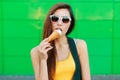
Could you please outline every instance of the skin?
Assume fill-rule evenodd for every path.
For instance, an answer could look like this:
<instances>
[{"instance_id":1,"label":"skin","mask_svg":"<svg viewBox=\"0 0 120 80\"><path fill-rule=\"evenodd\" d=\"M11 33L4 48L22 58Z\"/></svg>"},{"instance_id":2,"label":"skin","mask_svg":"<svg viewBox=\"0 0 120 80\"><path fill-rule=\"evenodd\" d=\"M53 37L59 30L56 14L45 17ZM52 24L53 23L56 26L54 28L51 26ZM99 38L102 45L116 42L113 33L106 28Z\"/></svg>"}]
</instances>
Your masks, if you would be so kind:
<instances>
[{"instance_id":1,"label":"skin","mask_svg":"<svg viewBox=\"0 0 120 80\"><path fill-rule=\"evenodd\" d=\"M48 57L47 52L53 48L53 46L49 45L51 44L47 42L47 38L42 41L41 42L39 45L31 50L31 57L34 70L35 74L35 76L36 80L48 80L48 76L47 63L47 59ZM52 30L56 30L54 29L59 28L62 30L62 36L59 38L55 40L55 44L57 52L56 60L60 61L68 58L69 52L70 52L69 47L67 41L67 39L65 35L67 32L71 23L72 22L66 23L68 24L61 22L63 21L60 21L56 22L52 22ZM90 75L89 62L87 48L86 42L83 40L75 39L78 52L79 58L81 64L82 74L82 80L91 80ZM69 11L66 9L59 9L55 11L54 15L56 15L60 17L64 16L68 16L70 17Z\"/></svg>"}]
</instances>

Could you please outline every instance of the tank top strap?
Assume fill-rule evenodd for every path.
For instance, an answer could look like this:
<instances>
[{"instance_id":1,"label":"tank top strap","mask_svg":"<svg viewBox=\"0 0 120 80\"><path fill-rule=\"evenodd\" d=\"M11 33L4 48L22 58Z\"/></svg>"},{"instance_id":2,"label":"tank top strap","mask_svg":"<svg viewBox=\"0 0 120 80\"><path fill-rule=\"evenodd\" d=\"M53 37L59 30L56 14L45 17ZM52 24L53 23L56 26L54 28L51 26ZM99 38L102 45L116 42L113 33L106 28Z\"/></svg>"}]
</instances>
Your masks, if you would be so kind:
<instances>
[{"instance_id":1,"label":"tank top strap","mask_svg":"<svg viewBox=\"0 0 120 80\"><path fill-rule=\"evenodd\" d=\"M73 77L73 80L82 80L81 66L80 63L77 50L75 42L72 38L68 37L67 38L70 50L72 54L73 58L74 59L76 68L74 69L76 69Z\"/></svg>"}]
</instances>

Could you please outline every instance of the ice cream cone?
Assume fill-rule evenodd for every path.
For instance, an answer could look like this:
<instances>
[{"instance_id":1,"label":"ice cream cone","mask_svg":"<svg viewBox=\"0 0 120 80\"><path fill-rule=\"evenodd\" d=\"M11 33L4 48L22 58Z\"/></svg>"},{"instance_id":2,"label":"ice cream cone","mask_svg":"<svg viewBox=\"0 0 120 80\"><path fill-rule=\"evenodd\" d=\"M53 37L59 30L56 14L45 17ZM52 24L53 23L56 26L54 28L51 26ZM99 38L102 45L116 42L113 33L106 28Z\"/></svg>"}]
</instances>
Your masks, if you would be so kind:
<instances>
[{"instance_id":1,"label":"ice cream cone","mask_svg":"<svg viewBox=\"0 0 120 80\"><path fill-rule=\"evenodd\" d=\"M56 39L60 37L62 33L61 30L58 29L54 31L53 32L48 38L48 42L52 42L51 41Z\"/></svg>"}]
</instances>

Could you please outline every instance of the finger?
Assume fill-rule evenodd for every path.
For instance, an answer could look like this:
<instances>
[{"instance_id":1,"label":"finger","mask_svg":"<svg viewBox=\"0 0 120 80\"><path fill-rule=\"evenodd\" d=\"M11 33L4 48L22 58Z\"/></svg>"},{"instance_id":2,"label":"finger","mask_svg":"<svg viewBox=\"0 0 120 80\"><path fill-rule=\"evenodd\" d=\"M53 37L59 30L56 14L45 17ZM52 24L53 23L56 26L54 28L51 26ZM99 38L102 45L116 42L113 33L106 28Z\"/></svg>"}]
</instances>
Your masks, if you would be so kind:
<instances>
[{"instance_id":1,"label":"finger","mask_svg":"<svg viewBox=\"0 0 120 80\"><path fill-rule=\"evenodd\" d=\"M48 42L48 38L46 38L41 42Z\"/></svg>"},{"instance_id":2,"label":"finger","mask_svg":"<svg viewBox=\"0 0 120 80\"><path fill-rule=\"evenodd\" d=\"M39 45L43 44L46 40L45 39L43 40L39 43Z\"/></svg>"},{"instance_id":3,"label":"finger","mask_svg":"<svg viewBox=\"0 0 120 80\"><path fill-rule=\"evenodd\" d=\"M48 51L54 48L52 46L46 49L47 53Z\"/></svg>"},{"instance_id":4,"label":"finger","mask_svg":"<svg viewBox=\"0 0 120 80\"><path fill-rule=\"evenodd\" d=\"M51 45L49 44L51 43L45 42L43 43L42 43L39 45L40 47L41 48L47 45Z\"/></svg>"},{"instance_id":5,"label":"finger","mask_svg":"<svg viewBox=\"0 0 120 80\"><path fill-rule=\"evenodd\" d=\"M48 38L46 38L42 41L41 42L39 45L39 46L43 46L47 44L48 44L48 40L47 42Z\"/></svg>"},{"instance_id":6,"label":"finger","mask_svg":"<svg viewBox=\"0 0 120 80\"><path fill-rule=\"evenodd\" d=\"M49 44L47 44L43 46L42 49L46 49L52 46Z\"/></svg>"}]
</instances>

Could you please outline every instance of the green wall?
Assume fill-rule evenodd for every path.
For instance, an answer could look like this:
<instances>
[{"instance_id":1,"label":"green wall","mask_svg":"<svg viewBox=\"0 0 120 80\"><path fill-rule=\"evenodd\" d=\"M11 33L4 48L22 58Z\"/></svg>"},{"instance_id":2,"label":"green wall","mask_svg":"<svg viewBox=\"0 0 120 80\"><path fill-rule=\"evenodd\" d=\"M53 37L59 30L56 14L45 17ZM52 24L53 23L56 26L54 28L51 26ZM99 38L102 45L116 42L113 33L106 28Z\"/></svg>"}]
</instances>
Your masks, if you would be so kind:
<instances>
[{"instance_id":1,"label":"green wall","mask_svg":"<svg viewBox=\"0 0 120 80\"><path fill-rule=\"evenodd\" d=\"M0 0L0 73L1 75L6 74L25 74L34 74L33 71L30 55L30 51L34 46L38 45L41 40L42 29L45 17L48 11L52 5L62 0L11 0ZM83 39L87 42L89 55L90 65L90 67L92 75L101 74L120 74L120 22L120 0L63 0L61 2L65 2L71 5L73 9L75 15L76 21L75 29L74 30L69 36L76 38Z\"/></svg>"}]
</instances>

